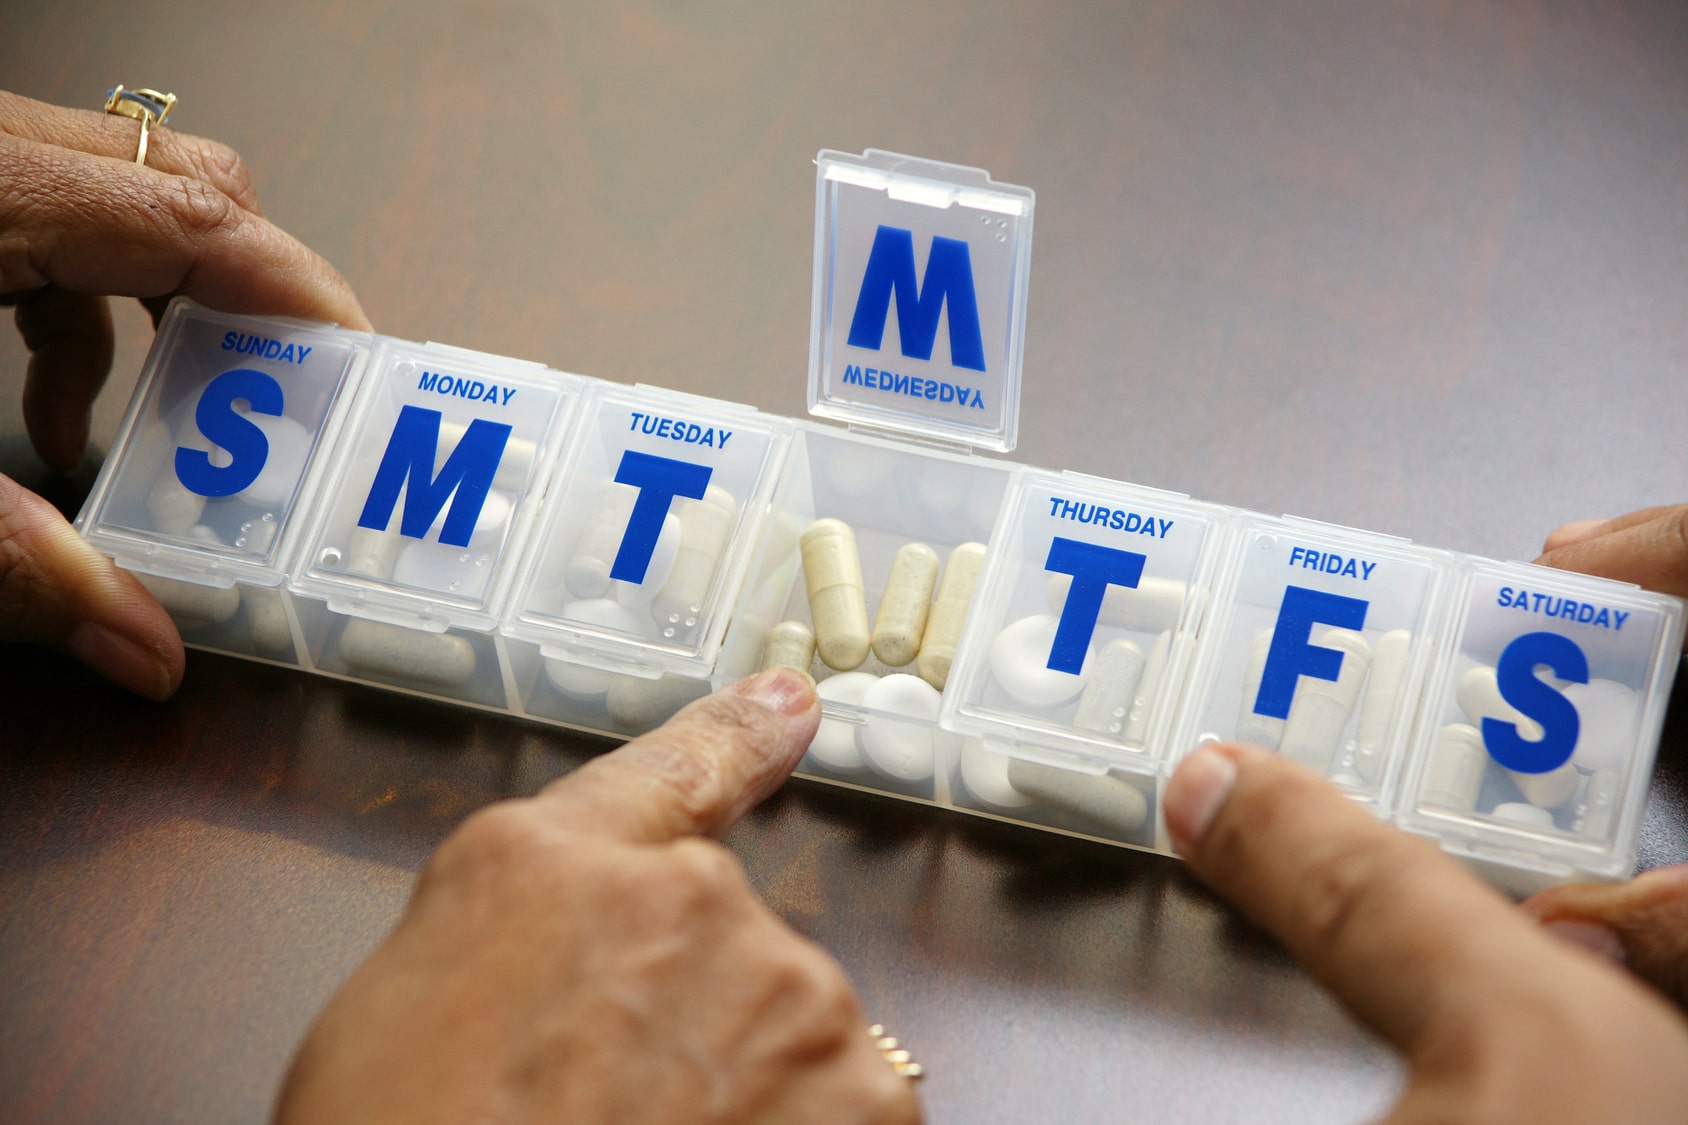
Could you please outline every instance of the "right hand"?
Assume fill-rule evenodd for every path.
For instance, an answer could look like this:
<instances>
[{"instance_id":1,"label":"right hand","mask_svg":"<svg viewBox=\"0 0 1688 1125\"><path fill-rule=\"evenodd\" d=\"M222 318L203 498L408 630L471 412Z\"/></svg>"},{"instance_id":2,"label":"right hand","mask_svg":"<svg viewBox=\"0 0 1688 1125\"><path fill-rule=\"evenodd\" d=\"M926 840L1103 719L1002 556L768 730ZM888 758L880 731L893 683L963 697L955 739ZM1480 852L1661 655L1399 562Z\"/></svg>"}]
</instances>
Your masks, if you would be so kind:
<instances>
[{"instance_id":1,"label":"right hand","mask_svg":"<svg viewBox=\"0 0 1688 1125\"><path fill-rule=\"evenodd\" d=\"M1633 583L1654 591L1688 598L1688 504L1645 508L1613 519L1582 520L1563 525L1548 536L1537 564Z\"/></svg>"}]
</instances>

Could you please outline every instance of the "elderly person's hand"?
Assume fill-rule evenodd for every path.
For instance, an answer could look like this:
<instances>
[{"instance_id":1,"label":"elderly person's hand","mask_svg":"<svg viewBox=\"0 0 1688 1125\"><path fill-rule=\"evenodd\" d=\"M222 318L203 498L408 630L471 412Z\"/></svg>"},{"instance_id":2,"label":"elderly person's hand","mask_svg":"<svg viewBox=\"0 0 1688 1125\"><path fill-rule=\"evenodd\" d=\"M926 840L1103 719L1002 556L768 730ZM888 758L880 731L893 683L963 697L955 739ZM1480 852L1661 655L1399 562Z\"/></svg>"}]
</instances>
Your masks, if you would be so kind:
<instances>
[{"instance_id":1,"label":"elderly person's hand","mask_svg":"<svg viewBox=\"0 0 1688 1125\"><path fill-rule=\"evenodd\" d=\"M144 165L135 163L140 123L96 111L70 110L0 92L0 303L15 306L17 325L31 353L23 398L24 420L34 447L49 466L66 471L78 465L87 442L91 406L112 364L113 330L106 296L139 297L156 316L176 293L225 311L306 317L364 329L370 327L352 291L331 265L262 217L251 179L237 154L218 143L155 128ZM0 475L0 640L53 644L138 694L163 699L178 687L185 657L174 624L138 582L86 544L48 503Z\"/></svg>"},{"instance_id":2,"label":"elderly person's hand","mask_svg":"<svg viewBox=\"0 0 1688 1125\"><path fill-rule=\"evenodd\" d=\"M702 836L722 833L785 778L818 728L820 704L806 675L787 669L761 673L691 705L658 730L588 764L530 799L505 802L477 813L448 838L428 866L398 927L330 1003L295 1060L277 1109L280 1122L573 1122L913 1122L920 1117L910 1080L898 1076L876 1048L842 969L827 954L789 929L759 901L728 851Z\"/></svg>"}]
</instances>

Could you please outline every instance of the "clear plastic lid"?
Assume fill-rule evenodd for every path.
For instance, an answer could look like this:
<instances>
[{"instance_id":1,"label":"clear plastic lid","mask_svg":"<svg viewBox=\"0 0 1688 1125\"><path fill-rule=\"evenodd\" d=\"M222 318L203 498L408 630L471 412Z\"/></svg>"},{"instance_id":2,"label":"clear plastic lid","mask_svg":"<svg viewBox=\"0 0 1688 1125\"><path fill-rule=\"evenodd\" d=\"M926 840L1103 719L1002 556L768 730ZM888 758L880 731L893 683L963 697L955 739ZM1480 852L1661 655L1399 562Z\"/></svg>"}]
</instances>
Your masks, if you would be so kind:
<instances>
[{"instance_id":1,"label":"clear plastic lid","mask_svg":"<svg viewBox=\"0 0 1688 1125\"><path fill-rule=\"evenodd\" d=\"M1001 510L946 691L941 720L944 726L1032 760L1055 764L1123 765L1147 773L1157 764L1187 665L1231 509L1168 493L1077 474L1027 469L1017 471Z\"/></svg>"},{"instance_id":2,"label":"clear plastic lid","mask_svg":"<svg viewBox=\"0 0 1688 1125\"><path fill-rule=\"evenodd\" d=\"M377 352L331 466L290 584L296 592L324 599L333 611L433 631L453 626L486 630L495 624L520 546L555 457L559 437L581 392L582 380L538 365L439 345L385 341Z\"/></svg>"},{"instance_id":3,"label":"clear plastic lid","mask_svg":"<svg viewBox=\"0 0 1688 1125\"><path fill-rule=\"evenodd\" d=\"M1522 563L1506 564L1470 559L1449 634L1427 690L1405 785L1402 824L1435 835L1455 853L1512 866L1606 878L1625 877L1633 861L1654 756L1684 633L1681 601L1612 582Z\"/></svg>"},{"instance_id":4,"label":"clear plastic lid","mask_svg":"<svg viewBox=\"0 0 1688 1125\"><path fill-rule=\"evenodd\" d=\"M737 404L643 386L629 388L600 383L587 393L563 463L545 502L545 513L504 627L509 635L539 643L550 657L651 677L665 672L707 676L725 635L731 608L767 511L776 476L794 431L792 422Z\"/></svg>"},{"instance_id":5,"label":"clear plastic lid","mask_svg":"<svg viewBox=\"0 0 1688 1125\"><path fill-rule=\"evenodd\" d=\"M1174 749L1180 757L1200 741L1234 739L1267 747L1299 761L1365 799L1381 801L1392 784L1411 726L1425 665L1432 654L1455 558L1448 552L1414 546L1405 540L1308 520L1250 515L1244 519L1216 591L1217 604L1205 627Z\"/></svg>"},{"instance_id":6,"label":"clear plastic lid","mask_svg":"<svg viewBox=\"0 0 1688 1125\"><path fill-rule=\"evenodd\" d=\"M860 156L831 151L819 152L809 407L813 414L1003 452L1016 445L1027 282L1031 248L1034 193L1028 188L995 183L985 171L870 149Z\"/></svg>"},{"instance_id":7,"label":"clear plastic lid","mask_svg":"<svg viewBox=\"0 0 1688 1125\"><path fill-rule=\"evenodd\" d=\"M282 580L285 544L338 402L354 384L368 355L369 337L310 322L232 316L177 300L163 318L128 413L77 525L91 542L131 570L227 588L239 580L272 587Z\"/></svg>"}]
</instances>

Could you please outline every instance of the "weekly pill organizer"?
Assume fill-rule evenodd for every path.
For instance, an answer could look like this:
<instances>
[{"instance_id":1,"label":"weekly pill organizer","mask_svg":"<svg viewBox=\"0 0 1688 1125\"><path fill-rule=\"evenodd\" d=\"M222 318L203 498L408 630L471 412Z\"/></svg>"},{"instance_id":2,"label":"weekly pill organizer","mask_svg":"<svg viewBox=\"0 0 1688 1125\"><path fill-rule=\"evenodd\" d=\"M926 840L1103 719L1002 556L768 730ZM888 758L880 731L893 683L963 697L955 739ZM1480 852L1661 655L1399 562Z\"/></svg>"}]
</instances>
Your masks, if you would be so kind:
<instances>
[{"instance_id":1,"label":"weekly pill organizer","mask_svg":"<svg viewBox=\"0 0 1688 1125\"><path fill-rule=\"evenodd\" d=\"M622 738L648 730L712 688L775 663L802 667L816 677L824 718L799 775L1105 842L1169 852L1159 797L1179 758L1206 740L1245 739L1300 761L1400 828L1427 835L1507 889L1628 876L1684 630L1682 602L1625 584L1417 546L1405 540L1291 517L1275 518L1132 484L996 460L1015 446L1034 197L981 171L873 151L819 154L809 408L844 427L767 415L747 405L572 375L529 362L291 320L223 315L178 300L164 317L132 402L76 527L156 595L193 646Z\"/></svg>"}]
</instances>

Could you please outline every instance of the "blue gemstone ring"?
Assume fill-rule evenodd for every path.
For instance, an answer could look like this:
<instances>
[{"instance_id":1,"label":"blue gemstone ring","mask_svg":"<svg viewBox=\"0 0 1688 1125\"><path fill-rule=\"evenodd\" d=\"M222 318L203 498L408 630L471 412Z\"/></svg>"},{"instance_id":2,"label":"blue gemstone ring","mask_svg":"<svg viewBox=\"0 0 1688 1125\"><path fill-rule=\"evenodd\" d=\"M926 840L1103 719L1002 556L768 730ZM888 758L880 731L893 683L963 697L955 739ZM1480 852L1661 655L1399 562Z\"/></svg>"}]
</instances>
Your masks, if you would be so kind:
<instances>
[{"instance_id":1,"label":"blue gemstone ring","mask_svg":"<svg viewBox=\"0 0 1688 1125\"><path fill-rule=\"evenodd\" d=\"M140 121L141 129L135 164L145 164L151 127L164 124L177 100L173 93L162 93L149 89L127 89L120 84L109 91L104 108L105 113L129 117Z\"/></svg>"}]
</instances>

